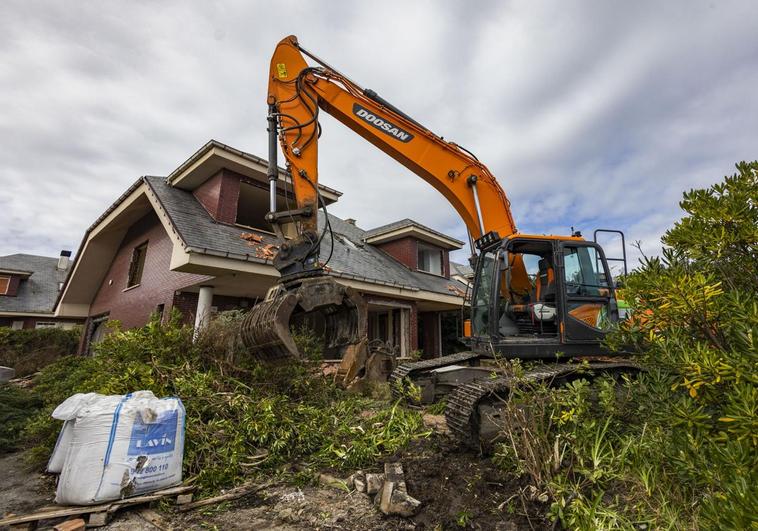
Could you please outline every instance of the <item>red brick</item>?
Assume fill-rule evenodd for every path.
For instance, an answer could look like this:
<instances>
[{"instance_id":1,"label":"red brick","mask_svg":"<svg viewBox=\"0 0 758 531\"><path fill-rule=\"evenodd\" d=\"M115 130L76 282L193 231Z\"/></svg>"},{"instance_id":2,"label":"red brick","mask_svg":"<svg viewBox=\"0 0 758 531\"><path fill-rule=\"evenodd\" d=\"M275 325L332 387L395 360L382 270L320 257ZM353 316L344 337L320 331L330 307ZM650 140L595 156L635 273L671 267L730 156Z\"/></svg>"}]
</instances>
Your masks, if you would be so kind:
<instances>
[{"instance_id":1,"label":"red brick","mask_svg":"<svg viewBox=\"0 0 758 531\"><path fill-rule=\"evenodd\" d=\"M212 177L193 191L193 195L201 203L215 221L232 224L236 222L237 211L240 189L240 176L228 170L222 169Z\"/></svg>"},{"instance_id":2,"label":"red brick","mask_svg":"<svg viewBox=\"0 0 758 531\"><path fill-rule=\"evenodd\" d=\"M111 320L119 320L124 328L131 328L145 324L158 305L164 303L166 316L172 307L174 299L174 293L186 287L213 278L207 276L170 271L170 261L173 244L155 213L151 212L139 220L129 228L110 266L102 284L90 307L90 317L108 313ZM134 247L148 242L142 277L138 286L127 290L128 273Z\"/></svg>"},{"instance_id":3,"label":"red brick","mask_svg":"<svg viewBox=\"0 0 758 531\"><path fill-rule=\"evenodd\" d=\"M405 237L393 241L377 245L377 247L411 269L416 270L418 266L418 247L416 238Z\"/></svg>"}]
</instances>

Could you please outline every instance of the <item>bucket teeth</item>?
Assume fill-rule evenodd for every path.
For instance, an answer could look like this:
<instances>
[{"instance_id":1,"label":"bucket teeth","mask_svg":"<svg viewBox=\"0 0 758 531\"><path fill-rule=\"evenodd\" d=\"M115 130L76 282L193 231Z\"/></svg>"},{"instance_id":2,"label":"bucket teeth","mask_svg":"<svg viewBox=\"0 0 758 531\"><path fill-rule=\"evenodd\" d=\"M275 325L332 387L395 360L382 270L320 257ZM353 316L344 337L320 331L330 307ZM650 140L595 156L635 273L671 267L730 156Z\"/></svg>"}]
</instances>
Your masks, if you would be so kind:
<instances>
[{"instance_id":1,"label":"bucket teeth","mask_svg":"<svg viewBox=\"0 0 758 531\"><path fill-rule=\"evenodd\" d=\"M366 339L367 306L362 297L354 289L342 285L327 276L302 280L299 284L279 288L251 310L242 323L241 335L244 343L252 356L262 362L271 363L280 363L301 357L291 332L292 327L298 323L312 328L324 338L323 347L333 353Z\"/></svg>"}]
</instances>

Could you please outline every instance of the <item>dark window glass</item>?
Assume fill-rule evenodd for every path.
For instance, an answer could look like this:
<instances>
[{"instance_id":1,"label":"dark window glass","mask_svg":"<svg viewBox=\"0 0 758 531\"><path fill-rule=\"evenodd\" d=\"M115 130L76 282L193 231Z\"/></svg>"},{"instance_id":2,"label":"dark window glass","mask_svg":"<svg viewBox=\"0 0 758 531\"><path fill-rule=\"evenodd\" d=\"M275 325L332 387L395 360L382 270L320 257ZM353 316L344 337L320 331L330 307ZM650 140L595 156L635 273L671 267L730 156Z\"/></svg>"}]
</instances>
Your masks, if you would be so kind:
<instances>
[{"instance_id":1,"label":"dark window glass","mask_svg":"<svg viewBox=\"0 0 758 531\"><path fill-rule=\"evenodd\" d=\"M139 285L141 281L141 277L143 272L147 248L147 242L146 242L134 248L130 264L128 277L127 288Z\"/></svg>"}]
</instances>

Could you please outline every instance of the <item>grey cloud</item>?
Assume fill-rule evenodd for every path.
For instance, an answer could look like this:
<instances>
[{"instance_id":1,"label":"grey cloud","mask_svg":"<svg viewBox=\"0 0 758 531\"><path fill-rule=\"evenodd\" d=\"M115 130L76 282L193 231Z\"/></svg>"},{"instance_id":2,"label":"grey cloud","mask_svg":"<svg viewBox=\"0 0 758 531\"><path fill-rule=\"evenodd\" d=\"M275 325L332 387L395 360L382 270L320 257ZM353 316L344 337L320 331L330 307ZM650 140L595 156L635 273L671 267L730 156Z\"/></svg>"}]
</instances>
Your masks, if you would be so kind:
<instances>
[{"instance_id":1,"label":"grey cloud","mask_svg":"<svg viewBox=\"0 0 758 531\"><path fill-rule=\"evenodd\" d=\"M86 227L141 174L167 174L211 137L245 150L265 155L265 91L269 57L278 39L294 32L306 46L357 81L372 88L435 131L475 151L501 181L512 202L518 225L523 231L566 233L572 225L589 233L597 225L623 228L631 240L642 239L646 253L656 253L659 235L681 215L677 204L683 190L707 185L733 170L733 162L756 157L758 104L752 93L758 82L758 36L753 29L758 7L754 2L579 2L568 5L528 2L290 2L133 2L121 4L5 1L0 28L0 223L5 229L0 254L23 251L50 254L77 245ZM465 229L448 203L433 189L334 121L325 117L320 170L323 182L346 193L333 210L367 228L411 216L465 241Z\"/></svg>"}]
</instances>

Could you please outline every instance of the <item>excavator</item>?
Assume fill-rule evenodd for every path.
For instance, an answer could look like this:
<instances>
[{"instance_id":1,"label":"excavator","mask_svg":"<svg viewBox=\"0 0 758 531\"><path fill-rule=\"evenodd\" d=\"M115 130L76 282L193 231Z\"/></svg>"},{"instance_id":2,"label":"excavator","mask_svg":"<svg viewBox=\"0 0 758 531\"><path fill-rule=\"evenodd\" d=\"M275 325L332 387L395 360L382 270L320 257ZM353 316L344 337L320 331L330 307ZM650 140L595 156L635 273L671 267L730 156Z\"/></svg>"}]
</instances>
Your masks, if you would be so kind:
<instances>
[{"instance_id":1,"label":"excavator","mask_svg":"<svg viewBox=\"0 0 758 531\"><path fill-rule=\"evenodd\" d=\"M602 340L619 318L619 307L609 264L601 246L575 232L569 236L523 234L517 230L506 193L487 167L465 148L437 135L370 89L364 88L301 46L294 35L280 40L271 59L268 83L268 118L270 210L266 217L282 242L273 263L282 276L265 300L250 311L242 325L242 338L252 354L262 362L284 363L300 355L291 332L300 326L309 326L324 337L324 347L342 358L345 381L364 376L371 356L366 335L366 305L359 294L329 277L327 261L320 260L323 241L330 228L327 215L319 231L318 209L327 210L318 188L318 146L321 134L319 115L323 110L441 192L460 216L468 231L475 274L463 339L469 350L432 359L405 363L394 368L389 378L393 392L425 404L445 399L448 428L464 444L481 449L497 437L501 412L498 405L513 386L533 382L555 386L603 374L618 376L639 371L638 365L604 350ZM277 212L278 146L283 151L290 178L285 184L296 201L293 208ZM503 358L536 361L518 380L496 362ZM305 56L318 65L310 67Z\"/></svg>"}]
</instances>

